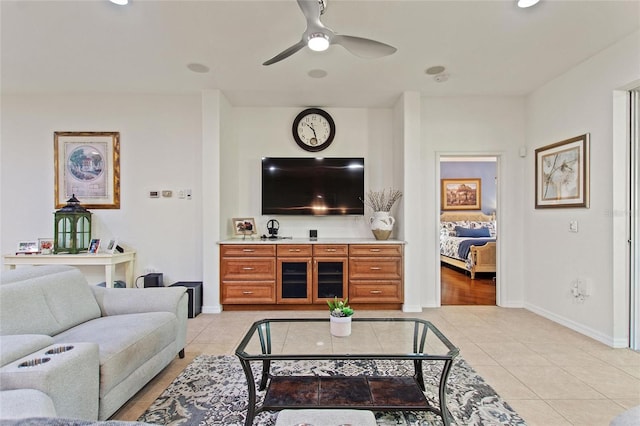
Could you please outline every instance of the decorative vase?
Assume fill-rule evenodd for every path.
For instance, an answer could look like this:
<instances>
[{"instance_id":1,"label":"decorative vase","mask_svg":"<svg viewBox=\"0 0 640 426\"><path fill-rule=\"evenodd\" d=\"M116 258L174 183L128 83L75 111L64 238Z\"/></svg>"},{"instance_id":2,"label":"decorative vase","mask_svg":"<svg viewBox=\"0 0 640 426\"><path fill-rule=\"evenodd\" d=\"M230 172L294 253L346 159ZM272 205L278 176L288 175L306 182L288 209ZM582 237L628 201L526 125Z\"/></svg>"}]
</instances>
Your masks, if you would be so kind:
<instances>
[{"instance_id":1,"label":"decorative vase","mask_svg":"<svg viewBox=\"0 0 640 426\"><path fill-rule=\"evenodd\" d=\"M330 331L333 336L340 337L345 337L351 335L351 317L338 317L330 316Z\"/></svg>"},{"instance_id":2,"label":"decorative vase","mask_svg":"<svg viewBox=\"0 0 640 426\"><path fill-rule=\"evenodd\" d=\"M391 213L383 211L373 212L373 217L370 218L371 229L374 235L377 240L387 240L391 234L395 220L390 214Z\"/></svg>"}]
</instances>

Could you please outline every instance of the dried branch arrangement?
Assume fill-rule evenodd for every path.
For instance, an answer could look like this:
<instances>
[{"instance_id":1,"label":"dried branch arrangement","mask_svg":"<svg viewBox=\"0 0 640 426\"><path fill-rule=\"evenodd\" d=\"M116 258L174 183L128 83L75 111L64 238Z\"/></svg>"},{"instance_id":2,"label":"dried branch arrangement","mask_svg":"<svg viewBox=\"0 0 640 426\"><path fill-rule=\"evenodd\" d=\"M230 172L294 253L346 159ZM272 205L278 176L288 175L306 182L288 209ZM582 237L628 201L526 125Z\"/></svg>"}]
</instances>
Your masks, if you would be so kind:
<instances>
[{"instance_id":1,"label":"dried branch arrangement","mask_svg":"<svg viewBox=\"0 0 640 426\"><path fill-rule=\"evenodd\" d=\"M398 201L402 196L402 192L399 190L391 189L391 187L388 191L384 189L380 191L375 191L369 190L366 196L366 200L362 200L365 205L369 207L375 212L380 211L389 212L397 200Z\"/></svg>"}]
</instances>

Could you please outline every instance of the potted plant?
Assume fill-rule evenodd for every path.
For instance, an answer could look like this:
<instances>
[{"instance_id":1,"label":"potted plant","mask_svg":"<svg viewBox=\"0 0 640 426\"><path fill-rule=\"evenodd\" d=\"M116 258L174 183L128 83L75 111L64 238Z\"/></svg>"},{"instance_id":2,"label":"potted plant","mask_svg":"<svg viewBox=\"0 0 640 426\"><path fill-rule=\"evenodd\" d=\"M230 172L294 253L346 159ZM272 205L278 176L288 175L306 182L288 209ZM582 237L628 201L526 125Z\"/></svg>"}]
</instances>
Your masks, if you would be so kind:
<instances>
[{"instance_id":1,"label":"potted plant","mask_svg":"<svg viewBox=\"0 0 640 426\"><path fill-rule=\"evenodd\" d=\"M371 230L377 240L387 240L391 234L395 220L390 214L390 211L393 206L402 196L402 191L389 188L388 192L384 189L380 191L368 191L366 198L363 202L373 210L373 215L370 219Z\"/></svg>"},{"instance_id":2,"label":"potted plant","mask_svg":"<svg viewBox=\"0 0 640 426\"><path fill-rule=\"evenodd\" d=\"M348 298L341 300L339 300L336 295L333 300L328 300L327 302L330 312L330 330L332 335L338 337L345 337L351 335L351 317L354 313L354 311L348 304Z\"/></svg>"}]
</instances>

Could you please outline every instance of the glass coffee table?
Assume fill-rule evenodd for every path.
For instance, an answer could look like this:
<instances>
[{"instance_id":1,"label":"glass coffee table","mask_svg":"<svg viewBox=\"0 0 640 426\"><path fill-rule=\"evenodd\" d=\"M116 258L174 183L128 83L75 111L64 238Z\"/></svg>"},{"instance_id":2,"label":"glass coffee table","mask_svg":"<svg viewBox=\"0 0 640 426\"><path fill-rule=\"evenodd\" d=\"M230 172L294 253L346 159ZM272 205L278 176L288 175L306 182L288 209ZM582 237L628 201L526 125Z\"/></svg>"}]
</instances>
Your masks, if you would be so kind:
<instances>
[{"instance_id":1,"label":"glass coffee table","mask_svg":"<svg viewBox=\"0 0 640 426\"><path fill-rule=\"evenodd\" d=\"M410 318L352 318L352 334L347 337L334 337L329 332L329 318L297 318L293 319L266 319L254 322L235 351L247 378L249 399L245 426L252 425L255 415L263 411L276 411L286 409L362 409L378 411L430 411L441 417L446 426L453 420L446 404L446 385L452 364L459 351L433 324L425 320ZM424 362L443 362L442 368L437 370L439 374L436 405L425 396ZM407 364L407 368L394 369L396 374L380 374L380 369L356 369L347 367L350 362L370 363L389 359L400 365ZM304 374L280 366L288 363L290 368L292 361L301 361L312 368ZM334 361L336 369L328 374L317 374L323 362ZM251 364L257 362L262 362L255 371L260 376L257 384ZM257 400L257 390L266 392L260 405ZM341 366L345 366L344 371L339 371Z\"/></svg>"}]
</instances>

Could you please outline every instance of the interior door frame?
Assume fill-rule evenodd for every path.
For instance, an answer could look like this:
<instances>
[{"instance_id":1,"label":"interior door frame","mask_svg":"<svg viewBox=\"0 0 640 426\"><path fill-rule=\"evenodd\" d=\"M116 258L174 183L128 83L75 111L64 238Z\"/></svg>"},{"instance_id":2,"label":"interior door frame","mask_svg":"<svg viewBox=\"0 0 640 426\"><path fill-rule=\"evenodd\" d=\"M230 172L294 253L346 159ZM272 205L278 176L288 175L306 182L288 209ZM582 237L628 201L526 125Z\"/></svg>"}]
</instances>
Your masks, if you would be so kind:
<instances>
[{"instance_id":1,"label":"interior door frame","mask_svg":"<svg viewBox=\"0 0 640 426\"><path fill-rule=\"evenodd\" d=\"M501 219L502 201L504 192L504 183L502 177L502 171L505 167L506 157L503 152L487 151L451 152L442 151L435 153L435 177L436 187L434 204L435 208L435 235L439 237L439 220L440 216L441 188L440 181L441 177L440 166L442 157L496 157L496 177L497 181L496 192L496 234L501 235L503 227ZM501 241L498 237L496 244L496 306L505 306L502 297L503 293L502 288L503 267L504 263L502 258ZM435 255L434 269L436 273L435 277L436 287L435 296L437 307L441 307L441 283L439 238L435 238Z\"/></svg>"}]
</instances>

